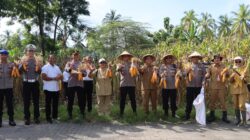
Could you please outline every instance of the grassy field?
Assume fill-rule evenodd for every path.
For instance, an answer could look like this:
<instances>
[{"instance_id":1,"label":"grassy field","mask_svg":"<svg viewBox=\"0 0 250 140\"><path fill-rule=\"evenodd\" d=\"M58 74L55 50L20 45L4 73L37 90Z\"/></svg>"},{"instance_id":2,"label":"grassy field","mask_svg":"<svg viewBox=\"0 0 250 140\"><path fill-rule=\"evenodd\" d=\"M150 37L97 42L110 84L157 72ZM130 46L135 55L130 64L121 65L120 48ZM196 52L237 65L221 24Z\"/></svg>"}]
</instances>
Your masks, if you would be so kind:
<instances>
[{"instance_id":1,"label":"grassy field","mask_svg":"<svg viewBox=\"0 0 250 140\"><path fill-rule=\"evenodd\" d=\"M80 113L79 109L77 105L74 106L73 115L73 120L68 120L67 108L66 104L61 103L59 107L59 121L62 122L68 122L68 121L76 123L82 123L87 122L91 123L98 122L118 122L124 124L131 124L156 122L167 123L171 123L176 124L184 122L183 120L185 113L185 107L183 103L178 109L176 113L178 117L176 118L172 118L171 115L171 111L169 111L169 115L168 117L164 116L164 114L161 106L158 106L158 108L157 113L150 112L148 115L144 113L142 107L138 105L137 112L137 116L134 115L131 108L129 104L126 105L125 113L122 119L119 116L119 106L117 103L113 104L111 111L111 114L107 116L99 116L97 112L95 105L91 113L86 113L85 119L84 120L80 114ZM23 109L22 105L19 104L15 106L15 119L19 121L23 121ZM45 110L44 106L40 106L40 113L41 117L40 118L42 122L46 122L45 115ZM232 121L234 113L233 108L229 108L228 110L229 112L229 117ZM221 113L219 110L215 112L218 120L219 121L221 117ZM194 118L195 114L193 109L191 116L191 121L195 121ZM4 119L8 120L6 109L4 109ZM31 114L33 114L33 109L31 106ZM207 109L207 114L209 113Z\"/></svg>"}]
</instances>

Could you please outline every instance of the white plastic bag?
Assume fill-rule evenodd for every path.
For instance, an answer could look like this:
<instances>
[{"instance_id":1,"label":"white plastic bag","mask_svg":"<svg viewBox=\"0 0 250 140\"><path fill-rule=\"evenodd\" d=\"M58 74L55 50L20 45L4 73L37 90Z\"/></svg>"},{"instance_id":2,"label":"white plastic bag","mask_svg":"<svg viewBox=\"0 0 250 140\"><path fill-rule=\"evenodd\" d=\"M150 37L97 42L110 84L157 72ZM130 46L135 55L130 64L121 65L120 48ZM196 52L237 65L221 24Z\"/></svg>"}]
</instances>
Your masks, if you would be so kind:
<instances>
[{"instance_id":1,"label":"white plastic bag","mask_svg":"<svg viewBox=\"0 0 250 140\"><path fill-rule=\"evenodd\" d=\"M196 98L193 103L194 106L196 111L196 120L199 124L204 125L206 125L206 114L205 103L204 88L203 86L202 88L199 95Z\"/></svg>"},{"instance_id":2,"label":"white plastic bag","mask_svg":"<svg viewBox=\"0 0 250 140\"><path fill-rule=\"evenodd\" d=\"M249 120L250 118L250 104L249 103L245 103L246 111L246 119Z\"/></svg>"}]
</instances>

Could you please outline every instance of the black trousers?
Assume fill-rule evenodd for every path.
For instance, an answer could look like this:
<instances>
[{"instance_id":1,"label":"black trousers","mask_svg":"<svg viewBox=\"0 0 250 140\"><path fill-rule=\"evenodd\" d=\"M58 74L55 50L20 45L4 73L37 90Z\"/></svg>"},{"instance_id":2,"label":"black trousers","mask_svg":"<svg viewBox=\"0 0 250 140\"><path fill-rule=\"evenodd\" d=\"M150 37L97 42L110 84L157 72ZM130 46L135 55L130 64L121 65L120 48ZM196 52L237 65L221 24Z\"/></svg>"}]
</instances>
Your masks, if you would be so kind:
<instances>
[{"instance_id":1,"label":"black trousers","mask_svg":"<svg viewBox=\"0 0 250 140\"><path fill-rule=\"evenodd\" d=\"M63 94L64 98L63 96L64 100L66 100L68 99L68 83L67 82L63 82Z\"/></svg>"},{"instance_id":2,"label":"black trousers","mask_svg":"<svg viewBox=\"0 0 250 140\"><path fill-rule=\"evenodd\" d=\"M37 82L33 83L23 82L23 94L24 110L24 119L29 120L30 118L30 112L29 107L30 109L30 103L31 99L32 99L34 107L34 118L37 119L40 117L39 106L39 93L40 95L39 87L39 83Z\"/></svg>"},{"instance_id":3,"label":"black trousers","mask_svg":"<svg viewBox=\"0 0 250 140\"><path fill-rule=\"evenodd\" d=\"M129 96L129 100L130 98L131 105L133 112L136 112L136 102L135 91L135 87L120 87L120 114L122 115L124 112L126 100L127 93Z\"/></svg>"},{"instance_id":4,"label":"black trousers","mask_svg":"<svg viewBox=\"0 0 250 140\"><path fill-rule=\"evenodd\" d=\"M86 101L85 102L85 106L87 106L88 112L91 112L92 110L92 100L93 86L93 81L84 81L84 89L83 89Z\"/></svg>"},{"instance_id":5,"label":"black trousers","mask_svg":"<svg viewBox=\"0 0 250 140\"><path fill-rule=\"evenodd\" d=\"M83 115L84 113L85 103L84 103L86 99L85 98L83 91L83 88L78 86L76 87L69 87L68 90L68 106L67 108L69 116L72 116L73 107L75 94L76 92L78 100L78 105L80 110Z\"/></svg>"},{"instance_id":6,"label":"black trousers","mask_svg":"<svg viewBox=\"0 0 250 140\"><path fill-rule=\"evenodd\" d=\"M186 109L185 113L186 111L186 116L187 116L189 117L192 110L193 104L194 99L197 97L200 92L201 88L202 87L187 87L186 90L186 103L187 101L186 105Z\"/></svg>"},{"instance_id":7,"label":"black trousers","mask_svg":"<svg viewBox=\"0 0 250 140\"><path fill-rule=\"evenodd\" d=\"M13 101L13 89L9 88L11 89L0 89L0 117L1 117L0 119L2 119L3 111L4 97L6 101L6 102L8 117L9 115L9 120L12 121L14 120L14 116Z\"/></svg>"},{"instance_id":8,"label":"black trousers","mask_svg":"<svg viewBox=\"0 0 250 140\"><path fill-rule=\"evenodd\" d=\"M45 90L44 89L45 97L45 102L46 118L47 120L51 119L51 109L52 111L52 117L53 119L57 119L58 115L58 107L59 95L59 91L57 92L53 92Z\"/></svg>"},{"instance_id":9,"label":"black trousers","mask_svg":"<svg viewBox=\"0 0 250 140\"><path fill-rule=\"evenodd\" d=\"M177 90L175 89L162 89L162 99L163 109L167 114L169 107L169 101L170 99L170 104L172 113L176 113L175 112L177 109L176 101L177 95Z\"/></svg>"}]
</instances>

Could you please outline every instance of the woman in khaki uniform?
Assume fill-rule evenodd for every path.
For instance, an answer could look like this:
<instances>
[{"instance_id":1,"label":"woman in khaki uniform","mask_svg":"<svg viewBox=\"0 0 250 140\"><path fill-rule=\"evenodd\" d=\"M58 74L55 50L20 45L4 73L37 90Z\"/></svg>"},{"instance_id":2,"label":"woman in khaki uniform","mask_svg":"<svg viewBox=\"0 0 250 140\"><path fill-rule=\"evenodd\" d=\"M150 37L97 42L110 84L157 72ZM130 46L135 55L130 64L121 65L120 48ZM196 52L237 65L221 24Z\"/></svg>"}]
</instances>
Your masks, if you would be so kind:
<instances>
[{"instance_id":1,"label":"woman in khaki uniform","mask_svg":"<svg viewBox=\"0 0 250 140\"><path fill-rule=\"evenodd\" d=\"M144 64L140 69L141 79L142 77L141 83L141 87L143 99L143 103L144 111L146 114L149 114L149 100L151 100L152 107L152 111L155 112L156 112L157 108L157 69L153 64L156 58L152 55L150 54L148 54L143 57Z\"/></svg>"},{"instance_id":2,"label":"woman in khaki uniform","mask_svg":"<svg viewBox=\"0 0 250 140\"><path fill-rule=\"evenodd\" d=\"M103 58L99 60L99 69L97 69L92 72L90 72L93 78L94 75L96 78L96 90L97 98L98 114L101 115L108 115L110 112L111 97L112 89L111 81L112 79L112 72L110 66L107 66L107 61Z\"/></svg>"},{"instance_id":3,"label":"woman in khaki uniform","mask_svg":"<svg viewBox=\"0 0 250 140\"><path fill-rule=\"evenodd\" d=\"M234 58L234 66L231 74L229 79L231 84L230 89L231 87L231 92L233 100L235 111L236 121L236 125L240 125L241 121L241 115L243 120L242 125L246 126L245 125L247 124L246 119L246 110L245 103L247 102L248 96L247 82L246 80L248 76L247 73L247 67L244 66L243 58L238 56Z\"/></svg>"},{"instance_id":4,"label":"woman in khaki uniform","mask_svg":"<svg viewBox=\"0 0 250 140\"><path fill-rule=\"evenodd\" d=\"M210 94L209 99L210 102L209 103L210 115L208 119L208 121L209 123L215 121L215 113L216 105L219 101L220 105L220 107L222 111L222 121L226 123L230 123L231 122L227 119L227 115L226 98L227 87L226 86L226 77L227 79L229 75L228 70L221 62L223 58L221 55L217 54L218 55L214 55L214 59L213 60L214 64L213 64L208 68L206 76L206 79L209 79L210 86L209 87Z\"/></svg>"}]
</instances>

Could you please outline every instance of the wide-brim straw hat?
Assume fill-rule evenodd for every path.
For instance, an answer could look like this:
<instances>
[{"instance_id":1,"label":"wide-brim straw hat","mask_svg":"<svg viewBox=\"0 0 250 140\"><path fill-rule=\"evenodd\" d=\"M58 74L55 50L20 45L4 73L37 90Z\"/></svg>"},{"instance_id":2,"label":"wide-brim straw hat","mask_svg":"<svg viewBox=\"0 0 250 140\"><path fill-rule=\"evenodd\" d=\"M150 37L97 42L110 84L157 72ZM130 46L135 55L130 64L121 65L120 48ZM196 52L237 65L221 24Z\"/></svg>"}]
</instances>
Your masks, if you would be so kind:
<instances>
[{"instance_id":1,"label":"wide-brim straw hat","mask_svg":"<svg viewBox=\"0 0 250 140\"><path fill-rule=\"evenodd\" d=\"M122 57L125 56L133 57L133 55L126 51L122 52L118 57L119 60L122 60Z\"/></svg>"},{"instance_id":2,"label":"wide-brim straw hat","mask_svg":"<svg viewBox=\"0 0 250 140\"><path fill-rule=\"evenodd\" d=\"M172 54L167 54L163 56L162 61L165 61L167 57L173 57L171 58L176 59L176 57Z\"/></svg>"},{"instance_id":3,"label":"wide-brim straw hat","mask_svg":"<svg viewBox=\"0 0 250 140\"><path fill-rule=\"evenodd\" d=\"M145 55L144 55L142 59L144 60L142 61L145 61L147 57L151 57L154 62L156 59L157 58L153 55L151 54L147 54Z\"/></svg>"},{"instance_id":4,"label":"wide-brim straw hat","mask_svg":"<svg viewBox=\"0 0 250 140\"><path fill-rule=\"evenodd\" d=\"M239 56L238 56L234 58L234 62L235 60L239 60L243 61L243 58Z\"/></svg>"},{"instance_id":5,"label":"wide-brim straw hat","mask_svg":"<svg viewBox=\"0 0 250 140\"><path fill-rule=\"evenodd\" d=\"M203 57L201 54L195 51L196 52L194 52L187 57L190 59L194 57L198 57L196 58L202 59Z\"/></svg>"}]
</instances>

